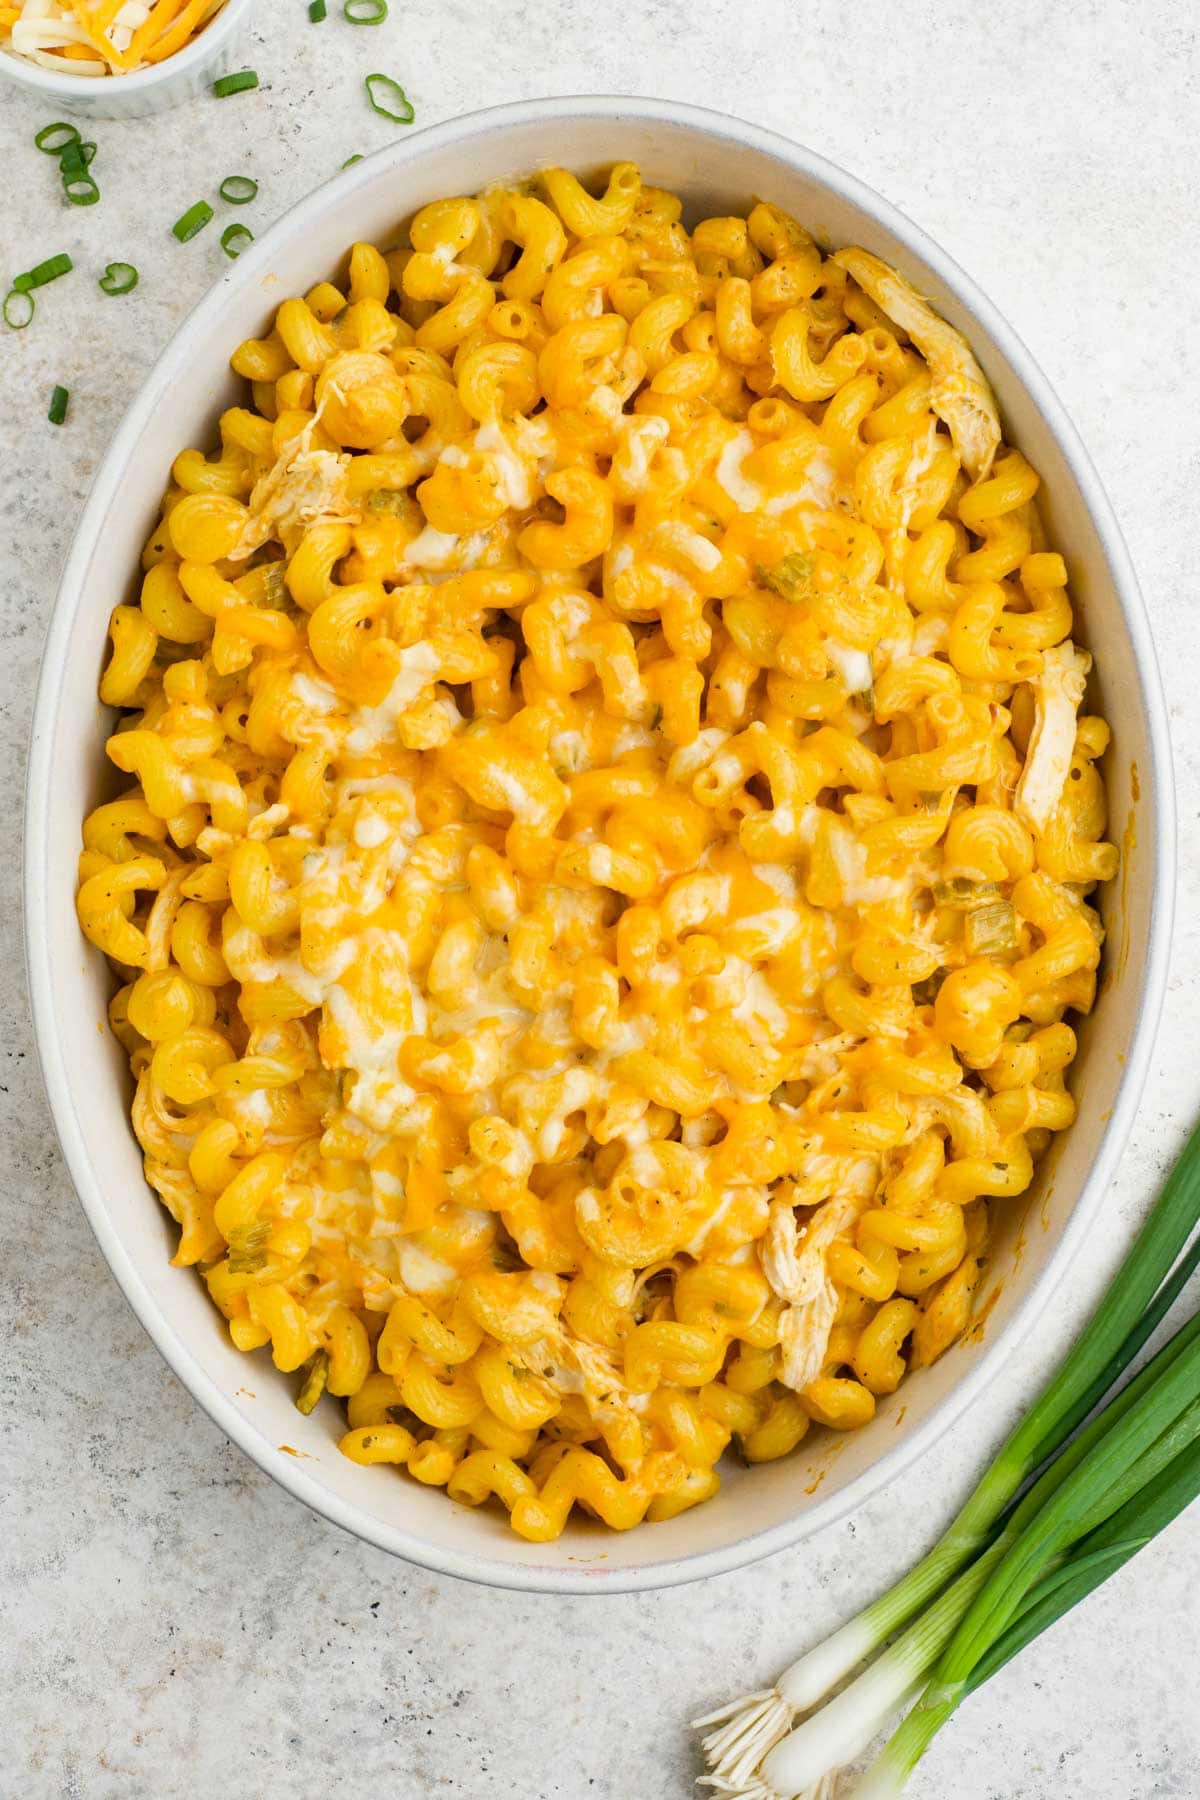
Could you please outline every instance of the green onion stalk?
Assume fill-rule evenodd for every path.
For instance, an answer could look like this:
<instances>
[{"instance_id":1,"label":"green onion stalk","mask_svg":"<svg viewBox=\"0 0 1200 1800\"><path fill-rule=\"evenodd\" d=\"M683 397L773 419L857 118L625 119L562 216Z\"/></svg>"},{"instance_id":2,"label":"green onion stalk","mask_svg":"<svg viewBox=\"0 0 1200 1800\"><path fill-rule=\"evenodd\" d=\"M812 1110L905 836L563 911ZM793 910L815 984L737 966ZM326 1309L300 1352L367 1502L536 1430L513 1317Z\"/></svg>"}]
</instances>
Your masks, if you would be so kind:
<instances>
[{"instance_id":1,"label":"green onion stalk","mask_svg":"<svg viewBox=\"0 0 1200 1800\"><path fill-rule=\"evenodd\" d=\"M1030 1532L1051 1499L1073 1473L1109 1440L1117 1424L1138 1409L1136 1424L1150 1416L1162 1423L1170 1417L1170 1396L1159 1396L1159 1383L1189 1346L1198 1361L1192 1379L1200 1393L1200 1317L1191 1321L1043 1474L1013 1511L991 1545L975 1559L921 1616L850 1684L781 1740L763 1759L755 1778L762 1787L743 1790L728 1784L721 1792L784 1796L803 1792L814 1780L859 1758L894 1712L916 1696L933 1666L961 1628L963 1620L992 1588L993 1576L1019 1544L1029 1549ZM1125 1468L1120 1445L1109 1445L1121 1478L1099 1480L1093 1470L1090 1508L1082 1509L1074 1527L1080 1537L1099 1524L1156 1476L1192 1434L1200 1435L1200 1401L1186 1403L1184 1413Z\"/></svg>"},{"instance_id":2,"label":"green onion stalk","mask_svg":"<svg viewBox=\"0 0 1200 1800\"><path fill-rule=\"evenodd\" d=\"M936 1733L971 1690L971 1674L1017 1622L1050 1569L1048 1598L1054 1598L1058 1560L1074 1545L1129 1506L1136 1511L1143 1494L1200 1441L1200 1315L1173 1342L1154 1364L1173 1353L1137 1406L1129 1407L1099 1438L1015 1537L965 1612L919 1700L854 1793L854 1800L885 1800L901 1792L915 1764Z\"/></svg>"},{"instance_id":3,"label":"green onion stalk","mask_svg":"<svg viewBox=\"0 0 1200 1800\"><path fill-rule=\"evenodd\" d=\"M795 1794L865 1748L893 1711L915 1692L939 1658L951 1669L955 1706L964 1695L974 1661L989 1651L993 1640L978 1627L979 1612L1001 1579L1015 1583L1010 1598L1018 1611L1023 1593L1009 1560L1037 1512L1099 1452L1107 1431L1120 1424L1165 1374L1175 1358L1185 1359L1200 1323L1194 1320L1054 1462L1050 1462L1148 1341L1200 1261L1200 1238L1183 1254L1200 1212L1200 1131L1197 1126L1096 1313L1035 1405L1021 1421L938 1543L897 1585L786 1670L775 1686L697 1719L710 1771L707 1781L720 1794L756 1800ZM942 1601L893 1644L883 1661L837 1697L831 1732L826 1707L788 1736L796 1715L809 1712L945 1589ZM958 1641L965 1614L974 1619L971 1661ZM973 1584L978 1558L987 1552L986 1577ZM1014 1509L1022 1490L1047 1462L1048 1468ZM1036 1580L1053 1551L1047 1550L1028 1580ZM1156 1438L1171 1421L1157 1412ZM949 1692L922 1714L926 1724ZM1072 1486L1067 1504L1078 1508L1078 1490ZM1110 1512L1128 1498L1123 1487ZM1151 1449L1151 1439L1127 1463ZM1016 1615L1008 1610L1000 1634ZM909 1734L915 1747L919 1722Z\"/></svg>"}]
</instances>

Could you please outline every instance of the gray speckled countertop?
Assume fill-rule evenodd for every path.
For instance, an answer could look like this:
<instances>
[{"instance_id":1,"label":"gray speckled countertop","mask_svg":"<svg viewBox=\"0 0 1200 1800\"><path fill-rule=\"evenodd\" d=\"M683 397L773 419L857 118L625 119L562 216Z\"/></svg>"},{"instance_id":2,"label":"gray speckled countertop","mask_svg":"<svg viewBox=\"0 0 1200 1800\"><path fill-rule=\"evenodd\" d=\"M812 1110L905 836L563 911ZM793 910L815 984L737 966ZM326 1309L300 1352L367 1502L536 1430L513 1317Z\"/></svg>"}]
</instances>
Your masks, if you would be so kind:
<instances>
[{"instance_id":1,"label":"gray speckled countertop","mask_svg":"<svg viewBox=\"0 0 1200 1800\"><path fill-rule=\"evenodd\" d=\"M1 260L8 273L63 247L83 270L117 256L139 263L143 283L132 299L103 299L82 272L43 295L34 329L0 335L0 619L0 769L9 835L0 866L0 1432L1 1800L295 1800L437 1800L687 1800L697 1768L684 1721L699 1709L773 1677L794 1652L891 1579L928 1540L1092 1303L1199 1103L1194 989L1200 971L1196 677L1200 623L1194 556L1200 536L1200 253L1196 235L1200 52L1192 1L1004 0L990 8L960 0L757 0L609 0L603 4L404 0L381 31L308 24L304 0L263 0L248 57L264 78L261 92L129 125L96 124L103 204L85 213L63 208L31 137L48 112L0 86ZM18 825L29 712L45 624L79 502L125 403L178 321L223 266L215 229L180 248L168 225L228 172L252 171L262 192L239 216L258 226L393 129L361 103L360 75L381 65L399 74L425 122L526 95L576 91L657 92L735 111L802 139L856 173L917 219L972 273L1031 346L1070 409L1111 493L1143 582L1164 666L1178 752L1184 865L1172 988L1140 1120L1113 1190L1104 1233L1080 1258L1054 1311L966 1423L855 1519L747 1572L660 1595L555 1601L471 1588L394 1562L307 1514L229 1446L169 1372L126 1308L73 1198L52 1138L31 1046L18 926ZM1119 1800L1200 1795L1200 1524L1187 1518L967 1706L912 1782L913 1800ZM56 431L44 418L53 383L72 388L70 424Z\"/></svg>"}]
</instances>

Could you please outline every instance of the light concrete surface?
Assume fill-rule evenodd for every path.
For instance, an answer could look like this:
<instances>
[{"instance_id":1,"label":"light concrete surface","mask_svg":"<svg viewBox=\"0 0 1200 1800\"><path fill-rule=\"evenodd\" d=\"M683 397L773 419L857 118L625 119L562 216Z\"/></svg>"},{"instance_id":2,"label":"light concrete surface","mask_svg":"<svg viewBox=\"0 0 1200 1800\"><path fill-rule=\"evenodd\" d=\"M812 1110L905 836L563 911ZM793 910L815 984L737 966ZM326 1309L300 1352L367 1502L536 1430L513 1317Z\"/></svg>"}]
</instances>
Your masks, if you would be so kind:
<instances>
[{"instance_id":1,"label":"light concrete surface","mask_svg":"<svg viewBox=\"0 0 1200 1800\"><path fill-rule=\"evenodd\" d=\"M0 1479L0 1795L5 1800L293 1800L439 1800L685 1800L698 1773L688 1716L774 1677L793 1654L890 1581L930 1539L1093 1304L1200 1101L1194 990L1200 967L1197 858L1200 473L1196 169L1200 146L1200 51L1191 2L900 0L764 0L540 1L405 0L379 30L308 22L304 0L264 0L246 60L261 71L262 91L129 125L95 124L102 204L82 212L61 204L54 165L31 145L45 110L0 87L0 261L6 274L67 248L77 272L40 296L34 327L0 335L0 610L0 752L7 853L0 860L0 1307L3 1461ZM397 1564L307 1514L221 1438L143 1337L101 1260L58 1160L32 1051L18 929L18 826L29 712L45 624L80 500L113 428L155 354L223 265L216 227L180 247L169 224L229 172L253 173L261 194L234 216L260 228L354 153L382 145L396 129L366 109L360 77L380 67L404 80L422 122L537 93L612 91L672 95L745 115L805 141L887 194L957 257L1015 324L1060 390L1109 488L1144 585L1165 670L1178 757L1185 864L1171 994L1140 1122L1113 1189L1105 1228L1077 1263L1051 1315L970 1419L856 1519L745 1573L661 1595L559 1602L471 1588ZM912 1782L912 1800L1121 1800L1200 1795L1200 1527L1188 1517L965 1707ZM135 296L105 299L95 276L118 256L142 269ZM73 394L66 428L46 424L50 389L61 380Z\"/></svg>"}]
</instances>

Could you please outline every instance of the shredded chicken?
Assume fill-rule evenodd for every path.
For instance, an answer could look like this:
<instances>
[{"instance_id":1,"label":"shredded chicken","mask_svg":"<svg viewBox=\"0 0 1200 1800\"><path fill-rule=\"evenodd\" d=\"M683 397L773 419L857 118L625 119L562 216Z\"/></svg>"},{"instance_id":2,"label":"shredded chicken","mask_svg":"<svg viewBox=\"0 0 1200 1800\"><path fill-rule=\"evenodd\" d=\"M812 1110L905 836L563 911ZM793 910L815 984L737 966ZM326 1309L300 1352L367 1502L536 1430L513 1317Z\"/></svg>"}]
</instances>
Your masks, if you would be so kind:
<instances>
[{"instance_id":1,"label":"shredded chicken","mask_svg":"<svg viewBox=\"0 0 1200 1800\"><path fill-rule=\"evenodd\" d=\"M783 1356L781 1380L799 1393L820 1375L839 1304L839 1291L826 1269L826 1251L836 1239L850 1232L875 1186L876 1170L872 1159L862 1158L853 1163L839 1193L819 1207L803 1230L799 1229L791 1200L776 1200L771 1207L767 1231L760 1247L760 1263L774 1292L787 1303L780 1320L780 1339Z\"/></svg>"},{"instance_id":2,"label":"shredded chicken","mask_svg":"<svg viewBox=\"0 0 1200 1800\"><path fill-rule=\"evenodd\" d=\"M1068 641L1044 651L1041 672L1030 680L1037 711L1023 768L1014 799L1014 812L1035 835L1045 831L1060 801L1069 772L1076 736L1076 715L1083 699L1092 657Z\"/></svg>"},{"instance_id":3,"label":"shredded chicken","mask_svg":"<svg viewBox=\"0 0 1200 1800\"><path fill-rule=\"evenodd\" d=\"M350 456L308 447L315 418L298 437L287 441L273 465L256 483L248 503L251 515L230 560L245 560L266 542L277 539L292 557L307 529L314 524L340 521L358 523L362 515L346 493Z\"/></svg>"},{"instance_id":4,"label":"shredded chicken","mask_svg":"<svg viewBox=\"0 0 1200 1800\"><path fill-rule=\"evenodd\" d=\"M624 1378L607 1350L582 1340L559 1324L532 1343L506 1345L506 1352L511 1362L536 1374L562 1394L582 1394L597 1425L605 1427L629 1424L634 1413Z\"/></svg>"},{"instance_id":5,"label":"shredded chicken","mask_svg":"<svg viewBox=\"0 0 1200 1800\"><path fill-rule=\"evenodd\" d=\"M885 262L862 248L848 247L834 253L832 260L847 272L886 315L907 332L927 362L932 380L931 406L949 428L964 465L974 481L987 477L1002 437L996 402L986 378L963 336L936 313L912 285Z\"/></svg>"}]
</instances>

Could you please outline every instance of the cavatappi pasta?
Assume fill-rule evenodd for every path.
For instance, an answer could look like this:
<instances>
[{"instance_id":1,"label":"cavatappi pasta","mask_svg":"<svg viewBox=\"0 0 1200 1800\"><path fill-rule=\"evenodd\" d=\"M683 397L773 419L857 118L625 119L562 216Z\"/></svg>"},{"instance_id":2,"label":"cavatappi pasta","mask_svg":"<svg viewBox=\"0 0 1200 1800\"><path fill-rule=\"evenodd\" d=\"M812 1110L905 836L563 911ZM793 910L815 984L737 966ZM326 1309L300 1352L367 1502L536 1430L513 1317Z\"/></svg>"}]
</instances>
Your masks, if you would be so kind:
<instances>
[{"instance_id":1,"label":"cavatappi pasta","mask_svg":"<svg viewBox=\"0 0 1200 1800\"><path fill-rule=\"evenodd\" d=\"M786 1455L811 1427L861 1427L910 1370L930 1364L964 1330L988 1237L988 1203L1021 1194L1050 1135L1071 1123L1072 1012L1091 1008L1103 932L1087 897L1116 871L1097 766L1109 729L1080 710L1090 658L1072 643L1066 569L1039 520L1036 471L1002 442L992 394L964 341L898 275L861 248L824 255L804 228L769 204L684 228L679 201L618 163L597 197L568 172L423 208L400 249L355 245L341 276L279 306L271 332L234 353L247 400L221 416L219 456L182 451L146 552L140 600L116 608L101 697L124 714L106 748L128 785L86 820L78 906L83 929L120 972L110 1016L137 1078L133 1117L150 1180L181 1228L176 1263L198 1266L239 1348L268 1347L307 1411L325 1388L346 1403L350 1458L398 1465L470 1505L496 1498L526 1539L552 1539L578 1504L620 1529L709 1498L731 1437L751 1462Z\"/></svg>"}]
</instances>

